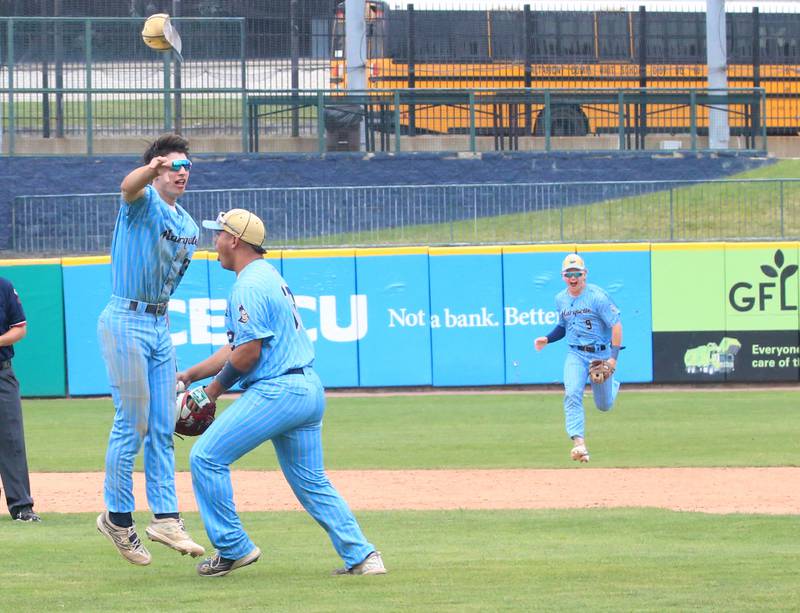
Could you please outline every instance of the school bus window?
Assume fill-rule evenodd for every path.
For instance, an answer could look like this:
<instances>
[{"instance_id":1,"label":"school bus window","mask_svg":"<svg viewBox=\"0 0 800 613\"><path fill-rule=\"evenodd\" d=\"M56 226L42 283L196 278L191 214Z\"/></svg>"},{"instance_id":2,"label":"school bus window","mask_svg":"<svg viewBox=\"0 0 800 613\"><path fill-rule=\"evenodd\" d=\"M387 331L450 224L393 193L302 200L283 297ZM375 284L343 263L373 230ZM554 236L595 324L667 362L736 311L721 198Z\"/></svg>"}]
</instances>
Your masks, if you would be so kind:
<instances>
[{"instance_id":1,"label":"school bus window","mask_svg":"<svg viewBox=\"0 0 800 613\"><path fill-rule=\"evenodd\" d=\"M570 19L558 24L561 36L561 44L560 51L564 56L572 58L590 60L594 55L594 26L593 19L591 14L579 14Z\"/></svg>"},{"instance_id":2,"label":"school bus window","mask_svg":"<svg viewBox=\"0 0 800 613\"><path fill-rule=\"evenodd\" d=\"M800 15L762 15L762 48L763 60L775 63L781 63L785 61L792 61L798 59L798 39L800 39Z\"/></svg>"},{"instance_id":3,"label":"school bus window","mask_svg":"<svg viewBox=\"0 0 800 613\"><path fill-rule=\"evenodd\" d=\"M522 60L524 56L524 50L522 46L522 22L509 11L497 11L491 15L491 43L492 57L495 61L500 60L508 61L517 60Z\"/></svg>"},{"instance_id":4,"label":"school bus window","mask_svg":"<svg viewBox=\"0 0 800 613\"><path fill-rule=\"evenodd\" d=\"M603 13L597 13L597 31L599 60L626 59L629 57L629 37L627 16L625 14Z\"/></svg>"},{"instance_id":5,"label":"school bus window","mask_svg":"<svg viewBox=\"0 0 800 613\"><path fill-rule=\"evenodd\" d=\"M698 62L701 58L700 48L701 30L704 35L705 29L705 24L699 19L697 15L686 14L688 18L671 22L670 26L667 33L671 51L669 55L670 59L685 61L689 60Z\"/></svg>"},{"instance_id":6,"label":"school bus window","mask_svg":"<svg viewBox=\"0 0 800 613\"><path fill-rule=\"evenodd\" d=\"M727 38L728 56L730 61L748 61L752 59L753 50L752 39L752 14L734 14L728 16L726 38Z\"/></svg>"},{"instance_id":7,"label":"school bus window","mask_svg":"<svg viewBox=\"0 0 800 613\"><path fill-rule=\"evenodd\" d=\"M557 43L558 33L556 20L554 16L538 14L533 14L532 19L531 30L532 54L534 58L541 61L545 61L556 57L557 53Z\"/></svg>"},{"instance_id":8,"label":"school bus window","mask_svg":"<svg viewBox=\"0 0 800 613\"><path fill-rule=\"evenodd\" d=\"M697 14L689 13L648 13L646 26L647 30L647 35L645 43L648 62L663 63L693 61L699 61L705 54L705 50L701 43L704 39L704 23L699 20ZM639 22L638 17L633 21L634 33L634 49L639 50Z\"/></svg>"},{"instance_id":9,"label":"school bus window","mask_svg":"<svg viewBox=\"0 0 800 613\"><path fill-rule=\"evenodd\" d=\"M454 56L460 60L484 60L490 56L488 44L486 14L479 10L476 16L472 10L469 18L461 21L457 29L452 28L451 19L446 19L441 22L442 31L446 31L450 36L450 43L455 51Z\"/></svg>"}]
</instances>

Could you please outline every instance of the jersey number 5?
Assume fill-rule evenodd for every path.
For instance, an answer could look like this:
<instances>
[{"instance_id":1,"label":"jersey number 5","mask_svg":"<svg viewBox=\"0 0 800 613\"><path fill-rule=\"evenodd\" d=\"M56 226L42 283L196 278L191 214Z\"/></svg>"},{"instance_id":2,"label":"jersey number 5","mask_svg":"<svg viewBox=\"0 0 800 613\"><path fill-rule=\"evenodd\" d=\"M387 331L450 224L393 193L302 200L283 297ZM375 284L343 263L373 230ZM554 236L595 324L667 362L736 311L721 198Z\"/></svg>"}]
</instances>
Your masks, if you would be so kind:
<instances>
[{"instance_id":1,"label":"jersey number 5","mask_svg":"<svg viewBox=\"0 0 800 613\"><path fill-rule=\"evenodd\" d=\"M302 322L299 315L296 305L295 299L291 291L288 286L284 285L280 288L287 299L290 305L295 323L295 327L299 330L302 326Z\"/></svg>"}]
</instances>

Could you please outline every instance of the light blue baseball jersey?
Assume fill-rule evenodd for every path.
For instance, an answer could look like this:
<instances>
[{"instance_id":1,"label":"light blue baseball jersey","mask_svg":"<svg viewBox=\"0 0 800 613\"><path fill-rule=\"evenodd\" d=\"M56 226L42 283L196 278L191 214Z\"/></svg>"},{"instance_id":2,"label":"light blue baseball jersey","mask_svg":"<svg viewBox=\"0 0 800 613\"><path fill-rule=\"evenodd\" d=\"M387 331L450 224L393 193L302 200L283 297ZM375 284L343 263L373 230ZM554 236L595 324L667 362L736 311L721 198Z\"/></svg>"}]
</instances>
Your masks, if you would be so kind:
<instances>
[{"instance_id":1,"label":"light blue baseball jersey","mask_svg":"<svg viewBox=\"0 0 800 613\"><path fill-rule=\"evenodd\" d=\"M142 197L127 205L123 200L116 222L111 251L112 269L112 293L116 296L149 303L166 303L179 284L189 264L197 245L199 233L198 226L187 212L177 203L174 208L169 206L152 186L147 185Z\"/></svg>"},{"instance_id":2,"label":"light blue baseball jersey","mask_svg":"<svg viewBox=\"0 0 800 613\"><path fill-rule=\"evenodd\" d=\"M212 424L192 448L190 455L193 488L203 522L210 540L221 556L236 560L253 551L256 546L244 530L234 504L230 465L268 439L272 441L282 471L296 497L308 512L326 531L334 547L348 568L361 563L375 548L365 537L351 510L330 482L324 470L321 431L325 405L324 389L318 376L310 366L314 356L313 347L296 310L294 299L284 280L271 264L260 258L248 264L239 274L230 293L226 315L227 338L233 347L256 340L262 340L261 354L255 366L240 382L245 391Z\"/></svg>"},{"instance_id":3,"label":"light blue baseball jersey","mask_svg":"<svg viewBox=\"0 0 800 613\"><path fill-rule=\"evenodd\" d=\"M262 259L251 262L240 273L231 290L225 316L229 343L234 347L260 338L266 342L267 350L262 352L256 365L239 383L245 389L257 381L270 379L280 375L293 368L299 368L311 365L315 356L313 346L304 328L295 304L294 298L285 281L271 264Z\"/></svg>"},{"instance_id":4,"label":"light blue baseball jersey","mask_svg":"<svg viewBox=\"0 0 800 613\"><path fill-rule=\"evenodd\" d=\"M571 296L566 288L557 294L555 300L559 315L559 325L565 326L567 343L572 346L581 346L601 344L609 344L611 337L611 328L620 321L620 312L618 308L603 289L593 284L587 284L579 296L575 297Z\"/></svg>"}]
</instances>

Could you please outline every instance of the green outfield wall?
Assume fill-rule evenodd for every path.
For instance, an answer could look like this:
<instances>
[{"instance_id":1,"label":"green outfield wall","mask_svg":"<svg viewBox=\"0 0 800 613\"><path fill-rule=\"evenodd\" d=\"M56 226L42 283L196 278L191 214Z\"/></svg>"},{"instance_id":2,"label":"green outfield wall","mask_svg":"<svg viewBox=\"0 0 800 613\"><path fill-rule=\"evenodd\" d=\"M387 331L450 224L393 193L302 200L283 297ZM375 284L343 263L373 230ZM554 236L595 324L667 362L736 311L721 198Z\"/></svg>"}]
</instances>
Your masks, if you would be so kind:
<instances>
[{"instance_id":1,"label":"green outfield wall","mask_svg":"<svg viewBox=\"0 0 800 613\"><path fill-rule=\"evenodd\" d=\"M12 282L21 299L28 323L26 337L14 346L15 354L13 366L21 386L21 393L25 396L64 396L67 390L62 271L60 259L42 259L38 260L0 260L0 275Z\"/></svg>"}]
</instances>

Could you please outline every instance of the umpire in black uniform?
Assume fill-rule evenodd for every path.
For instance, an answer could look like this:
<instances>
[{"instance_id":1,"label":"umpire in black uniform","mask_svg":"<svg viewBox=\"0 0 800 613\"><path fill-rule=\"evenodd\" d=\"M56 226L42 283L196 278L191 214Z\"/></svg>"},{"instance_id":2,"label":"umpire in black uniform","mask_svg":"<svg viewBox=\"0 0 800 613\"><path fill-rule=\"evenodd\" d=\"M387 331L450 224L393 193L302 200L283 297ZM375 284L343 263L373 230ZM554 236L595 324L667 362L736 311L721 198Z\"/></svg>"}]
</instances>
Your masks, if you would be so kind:
<instances>
[{"instance_id":1,"label":"umpire in black uniform","mask_svg":"<svg viewBox=\"0 0 800 613\"><path fill-rule=\"evenodd\" d=\"M20 299L9 281L0 276L0 476L6 495L6 499L12 518L17 521L32 522L42 521L33 510L33 500L30 493L30 484L25 445L19 385L12 368L12 359L14 355L13 345L26 335L26 320Z\"/></svg>"}]
</instances>

